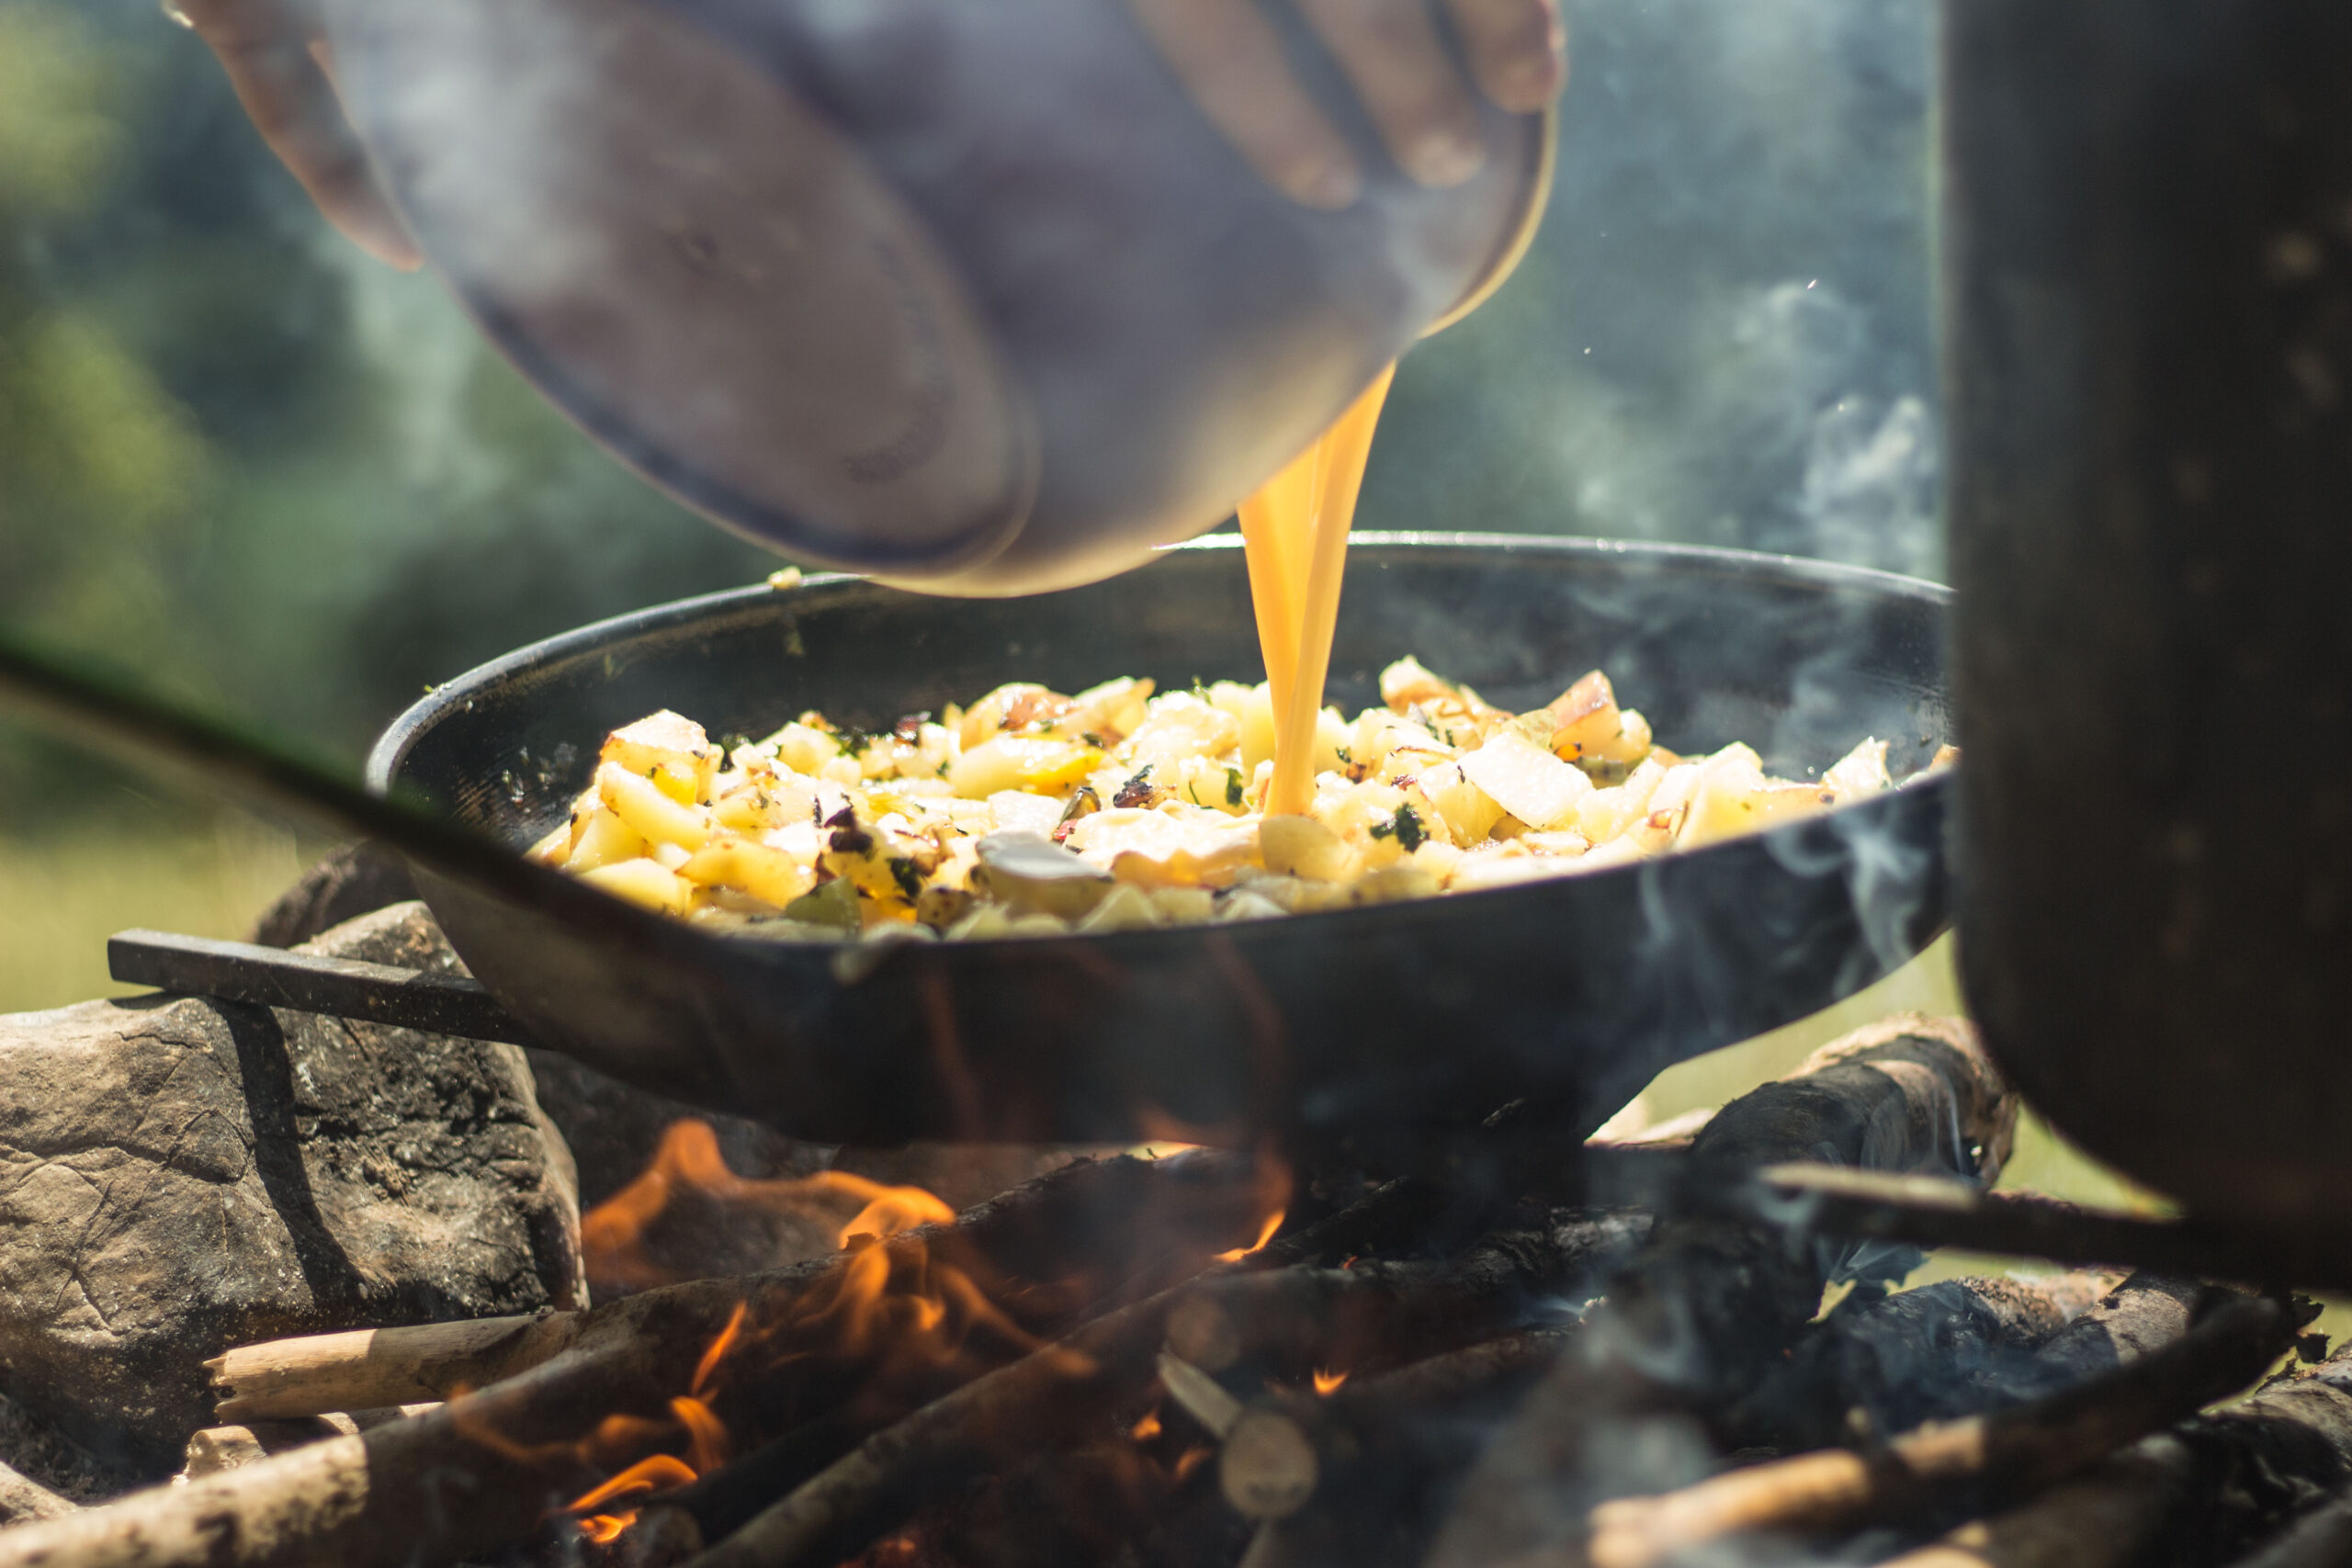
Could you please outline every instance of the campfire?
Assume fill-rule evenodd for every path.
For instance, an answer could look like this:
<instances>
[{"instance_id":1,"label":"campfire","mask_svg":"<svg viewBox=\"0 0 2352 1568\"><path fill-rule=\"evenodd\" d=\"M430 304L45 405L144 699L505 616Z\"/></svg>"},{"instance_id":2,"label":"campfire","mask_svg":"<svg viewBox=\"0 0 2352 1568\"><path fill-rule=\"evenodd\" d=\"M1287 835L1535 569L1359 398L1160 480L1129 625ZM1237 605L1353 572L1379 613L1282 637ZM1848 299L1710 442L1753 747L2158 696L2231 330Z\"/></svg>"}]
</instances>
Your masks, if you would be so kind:
<instances>
[{"instance_id":1,"label":"campfire","mask_svg":"<svg viewBox=\"0 0 2352 1568\"><path fill-rule=\"evenodd\" d=\"M335 1331L230 1337L179 1374L212 1404L161 1458L154 1415L110 1431L105 1404L59 1387L10 1408L0 1563L514 1562L904 1568L1072 1562L1226 1565L1881 1562L1929 1564L2332 1562L2352 1524L2352 1365L2306 1329L2317 1308L2267 1285L2335 1283L2342 1267L2265 1240L1984 1191L2007 1158L2018 1107L1962 1022L1902 1014L1859 1031L1710 1115L1623 1142L1565 1143L1527 1106L1491 1118L1477 1161L1399 1176L1269 1148L826 1151L618 1089L557 1057L443 1041L511 1074L514 1127L533 1126L548 1166L531 1190L565 1187L563 1133L595 1153L550 1239L515 1253L540 1301L518 1313L479 1292L456 1312L406 1278L379 1280L373 1302L312 1303ZM453 962L419 905L396 905L322 933L309 953L446 972ZM303 1078L302 1030L417 1058L414 1032L189 999L235 1030L268 1020ZM1938 1241L2059 1261L2059 1271L1982 1273L1889 1292ZM396 1213L446 1199L378 1181ZM322 1107L295 1089L289 1138Z\"/></svg>"}]
</instances>

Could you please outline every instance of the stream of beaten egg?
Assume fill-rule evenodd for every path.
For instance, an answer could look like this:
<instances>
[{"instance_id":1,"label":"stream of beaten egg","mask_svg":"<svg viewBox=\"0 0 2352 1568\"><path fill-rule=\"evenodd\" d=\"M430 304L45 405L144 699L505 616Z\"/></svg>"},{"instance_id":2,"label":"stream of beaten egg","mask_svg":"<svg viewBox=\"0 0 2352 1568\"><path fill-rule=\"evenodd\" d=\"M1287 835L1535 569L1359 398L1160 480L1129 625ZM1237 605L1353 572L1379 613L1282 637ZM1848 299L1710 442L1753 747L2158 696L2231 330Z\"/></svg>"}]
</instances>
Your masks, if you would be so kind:
<instances>
[{"instance_id":1,"label":"stream of beaten egg","mask_svg":"<svg viewBox=\"0 0 2352 1568\"><path fill-rule=\"evenodd\" d=\"M1255 617L1277 723L1274 769L1263 809L1266 816L1305 814L1313 797L1312 745L1328 672L1350 529L1377 419L1395 372L1394 364L1383 370L1330 428L1239 507Z\"/></svg>"}]
</instances>

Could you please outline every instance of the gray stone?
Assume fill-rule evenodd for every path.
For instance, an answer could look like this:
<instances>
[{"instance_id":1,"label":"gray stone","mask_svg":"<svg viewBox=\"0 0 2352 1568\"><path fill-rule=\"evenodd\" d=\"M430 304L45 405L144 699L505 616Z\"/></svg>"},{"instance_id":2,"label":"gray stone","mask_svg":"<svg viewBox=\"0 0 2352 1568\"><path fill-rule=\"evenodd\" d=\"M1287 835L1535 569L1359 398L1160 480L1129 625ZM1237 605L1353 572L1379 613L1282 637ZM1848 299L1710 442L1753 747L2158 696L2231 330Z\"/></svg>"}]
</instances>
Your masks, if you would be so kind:
<instances>
[{"instance_id":1,"label":"gray stone","mask_svg":"<svg viewBox=\"0 0 2352 1568\"><path fill-rule=\"evenodd\" d=\"M205 1359L233 1345L273 1337L583 1304L575 1185L569 1151L538 1109L520 1049L201 999L139 998L0 1018L0 1389L101 1457L157 1476L175 1469L190 1432L212 1424ZM407 903L340 926L307 949L359 960L447 970L455 963L421 905Z\"/></svg>"}]
</instances>

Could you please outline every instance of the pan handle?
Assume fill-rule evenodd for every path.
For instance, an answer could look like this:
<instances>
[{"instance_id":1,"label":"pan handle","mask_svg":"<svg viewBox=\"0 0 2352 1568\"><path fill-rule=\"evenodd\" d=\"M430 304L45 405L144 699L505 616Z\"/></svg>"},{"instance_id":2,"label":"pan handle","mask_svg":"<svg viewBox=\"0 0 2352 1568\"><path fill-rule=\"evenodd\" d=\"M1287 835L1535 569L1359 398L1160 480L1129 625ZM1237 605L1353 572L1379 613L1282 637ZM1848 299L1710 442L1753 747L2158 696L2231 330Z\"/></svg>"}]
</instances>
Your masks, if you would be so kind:
<instances>
[{"instance_id":1,"label":"pan handle","mask_svg":"<svg viewBox=\"0 0 2352 1568\"><path fill-rule=\"evenodd\" d=\"M110 974L117 982L153 986L164 991L310 1012L474 1040L534 1044L531 1033L473 979L401 967L298 953L277 948L133 929L111 936L107 946Z\"/></svg>"}]
</instances>

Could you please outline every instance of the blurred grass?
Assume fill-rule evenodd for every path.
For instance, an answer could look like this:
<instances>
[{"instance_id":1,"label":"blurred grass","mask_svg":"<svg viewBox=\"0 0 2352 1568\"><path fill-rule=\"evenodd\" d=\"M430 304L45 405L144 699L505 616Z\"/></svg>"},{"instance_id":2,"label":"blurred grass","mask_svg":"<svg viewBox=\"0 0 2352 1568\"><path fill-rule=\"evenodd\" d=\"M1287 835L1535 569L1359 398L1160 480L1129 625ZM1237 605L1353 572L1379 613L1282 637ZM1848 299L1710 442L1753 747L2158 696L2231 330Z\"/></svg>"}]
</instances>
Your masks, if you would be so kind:
<instances>
[{"instance_id":1,"label":"blurred grass","mask_svg":"<svg viewBox=\"0 0 2352 1568\"><path fill-rule=\"evenodd\" d=\"M78 819L58 830L26 836L0 834L0 1013L36 1010L140 989L114 984L107 976L105 939L116 931L140 926L224 939L243 937L258 913L298 874L311 846L283 827L239 811L212 811L209 822L186 822L180 810L160 811L161 822L114 824Z\"/></svg>"}]
</instances>

